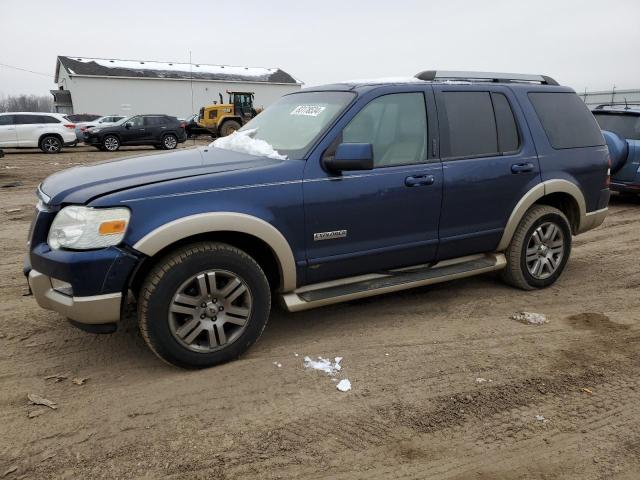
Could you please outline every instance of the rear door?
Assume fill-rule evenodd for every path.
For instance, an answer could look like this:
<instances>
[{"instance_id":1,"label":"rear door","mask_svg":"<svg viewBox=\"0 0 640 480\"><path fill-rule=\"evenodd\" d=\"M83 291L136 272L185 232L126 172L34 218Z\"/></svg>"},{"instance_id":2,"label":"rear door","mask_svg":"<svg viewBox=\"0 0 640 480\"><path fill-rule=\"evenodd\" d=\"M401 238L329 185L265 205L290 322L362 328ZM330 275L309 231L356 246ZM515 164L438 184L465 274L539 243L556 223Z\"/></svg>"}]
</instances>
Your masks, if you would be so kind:
<instances>
[{"instance_id":1,"label":"rear door","mask_svg":"<svg viewBox=\"0 0 640 480\"><path fill-rule=\"evenodd\" d=\"M42 121L41 116L30 114L20 114L15 115L16 121L16 129L18 145L20 147L38 147L39 138L44 132L45 125Z\"/></svg>"},{"instance_id":2,"label":"rear door","mask_svg":"<svg viewBox=\"0 0 640 480\"><path fill-rule=\"evenodd\" d=\"M440 244L438 256L439 260L490 251L496 248L512 211L524 194L540 182L540 170L536 151L527 129L524 117L511 90L503 86L471 86L439 85L434 87L438 109L444 182L442 212L440 223Z\"/></svg>"},{"instance_id":3,"label":"rear door","mask_svg":"<svg viewBox=\"0 0 640 480\"><path fill-rule=\"evenodd\" d=\"M144 119L145 134L144 139L145 142L159 142L163 132L167 129L165 117L159 116L145 116Z\"/></svg>"},{"instance_id":4,"label":"rear door","mask_svg":"<svg viewBox=\"0 0 640 480\"><path fill-rule=\"evenodd\" d=\"M16 127L14 123L14 115L0 115L0 147L8 148L17 146L17 140Z\"/></svg>"}]
</instances>

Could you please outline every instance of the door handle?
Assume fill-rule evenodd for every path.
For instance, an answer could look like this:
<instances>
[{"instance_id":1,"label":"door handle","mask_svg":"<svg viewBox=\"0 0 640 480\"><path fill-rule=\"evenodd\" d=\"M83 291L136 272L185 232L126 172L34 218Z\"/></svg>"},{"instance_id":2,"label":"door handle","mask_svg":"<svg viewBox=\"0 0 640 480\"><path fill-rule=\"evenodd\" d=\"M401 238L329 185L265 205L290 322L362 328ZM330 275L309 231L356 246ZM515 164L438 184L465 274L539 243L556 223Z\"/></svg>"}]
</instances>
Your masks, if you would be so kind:
<instances>
[{"instance_id":1,"label":"door handle","mask_svg":"<svg viewBox=\"0 0 640 480\"><path fill-rule=\"evenodd\" d=\"M407 187L424 186L432 185L435 181L434 175L416 175L414 176L410 176L405 178L405 184Z\"/></svg>"},{"instance_id":2,"label":"door handle","mask_svg":"<svg viewBox=\"0 0 640 480\"><path fill-rule=\"evenodd\" d=\"M516 164L511 165L511 170L514 174L530 172L534 170L534 164L529 162L528 163L524 163Z\"/></svg>"}]
</instances>

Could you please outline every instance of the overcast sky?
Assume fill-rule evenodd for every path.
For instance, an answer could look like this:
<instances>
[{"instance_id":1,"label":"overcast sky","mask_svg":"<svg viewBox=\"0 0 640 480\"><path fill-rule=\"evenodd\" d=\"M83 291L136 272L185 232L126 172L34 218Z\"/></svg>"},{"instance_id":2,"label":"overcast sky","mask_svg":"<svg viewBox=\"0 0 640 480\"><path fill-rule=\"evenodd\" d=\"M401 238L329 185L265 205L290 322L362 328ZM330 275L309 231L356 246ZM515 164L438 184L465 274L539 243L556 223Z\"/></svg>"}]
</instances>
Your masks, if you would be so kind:
<instances>
[{"instance_id":1,"label":"overcast sky","mask_svg":"<svg viewBox=\"0 0 640 480\"><path fill-rule=\"evenodd\" d=\"M54 88L53 78L56 55L187 62L191 50L194 63L279 67L305 82L307 86L347 79L413 75L424 69L499 71L546 74L579 91L632 88L640 88L640 0L543 0L529 1L507 0L436 0L372 0L268 1L110 0L106 2L51 0L2 0L0 63L35 71L46 75L29 73L0 66L0 94L32 93L43 94Z\"/></svg>"}]
</instances>

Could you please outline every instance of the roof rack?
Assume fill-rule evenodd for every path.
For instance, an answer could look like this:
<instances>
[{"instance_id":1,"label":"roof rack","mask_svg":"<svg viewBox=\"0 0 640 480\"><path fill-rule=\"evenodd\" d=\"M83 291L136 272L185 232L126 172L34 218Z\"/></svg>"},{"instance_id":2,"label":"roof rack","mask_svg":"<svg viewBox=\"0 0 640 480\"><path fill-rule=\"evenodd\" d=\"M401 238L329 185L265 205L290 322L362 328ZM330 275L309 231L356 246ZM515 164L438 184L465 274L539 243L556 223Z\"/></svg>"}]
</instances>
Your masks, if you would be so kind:
<instances>
[{"instance_id":1,"label":"roof rack","mask_svg":"<svg viewBox=\"0 0 640 480\"><path fill-rule=\"evenodd\" d=\"M622 107L626 110L630 109L629 105L636 106L640 106L640 102L627 102L625 99L624 101L618 102L610 102L597 105L594 109L596 110L600 110L604 108L605 107Z\"/></svg>"},{"instance_id":2,"label":"roof rack","mask_svg":"<svg viewBox=\"0 0 640 480\"><path fill-rule=\"evenodd\" d=\"M559 85L557 81L550 77L542 75L516 74L512 73L483 72L465 71L446 71L426 70L415 75L416 78L427 81L440 80L480 81L494 82L499 83L538 83L546 85Z\"/></svg>"}]
</instances>

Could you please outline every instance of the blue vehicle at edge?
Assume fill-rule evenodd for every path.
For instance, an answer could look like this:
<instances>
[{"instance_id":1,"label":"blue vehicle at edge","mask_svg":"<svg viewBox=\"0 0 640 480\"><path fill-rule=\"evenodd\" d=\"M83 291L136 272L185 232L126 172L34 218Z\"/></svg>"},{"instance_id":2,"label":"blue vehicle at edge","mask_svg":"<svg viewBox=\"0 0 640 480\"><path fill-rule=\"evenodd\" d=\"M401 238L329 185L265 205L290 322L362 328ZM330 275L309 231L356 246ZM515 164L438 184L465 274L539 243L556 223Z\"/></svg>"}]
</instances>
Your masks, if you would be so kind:
<instances>
[{"instance_id":1,"label":"blue vehicle at edge","mask_svg":"<svg viewBox=\"0 0 640 480\"><path fill-rule=\"evenodd\" d=\"M528 290L550 286L561 275L571 252L571 237L600 225L606 216L609 197L608 148L594 118L572 89L558 85L552 78L536 75L427 71L405 80L349 82L306 89L284 97L231 136L212 146L112 161L63 171L48 177L38 188L39 204L30 230L25 272L39 306L64 314L75 326L97 333L114 331L130 298L136 301L141 332L150 348L163 360L184 367L206 367L234 359L258 339L268 320L272 298L292 312L498 270L507 283Z\"/></svg>"},{"instance_id":2,"label":"blue vehicle at edge","mask_svg":"<svg viewBox=\"0 0 640 480\"><path fill-rule=\"evenodd\" d=\"M612 162L611 173L611 190L626 194L633 194L640 195L640 104L605 104L597 106L592 112L604 133L610 152Z\"/></svg>"}]
</instances>

